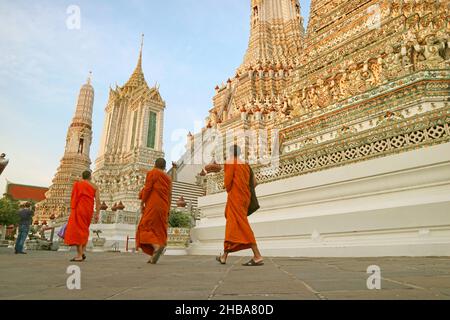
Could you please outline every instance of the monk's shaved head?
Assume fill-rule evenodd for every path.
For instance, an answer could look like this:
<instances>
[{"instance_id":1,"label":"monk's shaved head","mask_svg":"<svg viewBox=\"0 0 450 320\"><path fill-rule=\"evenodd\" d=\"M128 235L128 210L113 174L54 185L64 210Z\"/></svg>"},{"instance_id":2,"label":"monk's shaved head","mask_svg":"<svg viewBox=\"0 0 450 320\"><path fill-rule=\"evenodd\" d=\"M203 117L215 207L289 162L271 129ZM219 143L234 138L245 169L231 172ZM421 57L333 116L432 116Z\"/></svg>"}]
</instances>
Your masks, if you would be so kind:
<instances>
[{"instance_id":1,"label":"monk's shaved head","mask_svg":"<svg viewBox=\"0 0 450 320\"><path fill-rule=\"evenodd\" d=\"M162 170L165 170L166 166L166 160L162 158L157 158L159 159L156 159L155 163L155 167Z\"/></svg>"},{"instance_id":2,"label":"monk's shaved head","mask_svg":"<svg viewBox=\"0 0 450 320\"><path fill-rule=\"evenodd\" d=\"M82 173L82 178L85 180L89 180L91 177L91 171L87 170Z\"/></svg>"},{"instance_id":3,"label":"monk's shaved head","mask_svg":"<svg viewBox=\"0 0 450 320\"><path fill-rule=\"evenodd\" d=\"M234 144L236 145L231 146L230 151L230 153L232 156L237 158L238 157L241 155L241 149L238 145Z\"/></svg>"}]
</instances>

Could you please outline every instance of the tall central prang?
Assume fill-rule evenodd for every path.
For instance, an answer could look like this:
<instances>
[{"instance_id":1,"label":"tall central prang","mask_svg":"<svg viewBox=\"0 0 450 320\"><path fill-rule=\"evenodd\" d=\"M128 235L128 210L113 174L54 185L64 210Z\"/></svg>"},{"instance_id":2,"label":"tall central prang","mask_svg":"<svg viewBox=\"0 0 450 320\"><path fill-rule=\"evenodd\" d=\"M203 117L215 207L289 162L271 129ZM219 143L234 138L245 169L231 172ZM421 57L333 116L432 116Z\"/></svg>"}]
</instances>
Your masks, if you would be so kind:
<instances>
[{"instance_id":1,"label":"tall central prang","mask_svg":"<svg viewBox=\"0 0 450 320\"><path fill-rule=\"evenodd\" d=\"M142 67L142 42L137 65L131 76L124 86L118 86L114 89L110 88L109 97L106 107L106 112L99 154L95 162L94 181L100 187L101 201L111 207L122 202L127 211L135 211L139 209L139 202L137 196L144 183L147 171L152 167L155 159L164 156L162 149L163 139L163 124L165 103L161 97L158 87L149 87L145 79Z\"/></svg>"},{"instance_id":2,"label":"tall central prang","mask_svg":"<svg viewBox=\"0 0 450 320\"><path fill-rule=\"evenodd\" d=\"M216 86L216 92L213 98L213 106L209 111L209 115L201 132L188 136L187 151L179 161L179 177L187 182L201 181L202 167L210 161L209 154L213 154L219 163L225 156L229 145L235 142L246 147L245 156L254 163L262 159L268 159L279 148L273 144L272 137L275 128L279 127L278 123L291 117L292 110L288 100L288 89L293 81L294 69L299 65L305 36L299 0L252 0L250 4L250 31L249 44L242 64L238 67L234 76L221 85ZM219 143L216 136L217 132L221 135L224 141ZM213 172L220 169L213 167Z\"/></svg>"}]
</instances>

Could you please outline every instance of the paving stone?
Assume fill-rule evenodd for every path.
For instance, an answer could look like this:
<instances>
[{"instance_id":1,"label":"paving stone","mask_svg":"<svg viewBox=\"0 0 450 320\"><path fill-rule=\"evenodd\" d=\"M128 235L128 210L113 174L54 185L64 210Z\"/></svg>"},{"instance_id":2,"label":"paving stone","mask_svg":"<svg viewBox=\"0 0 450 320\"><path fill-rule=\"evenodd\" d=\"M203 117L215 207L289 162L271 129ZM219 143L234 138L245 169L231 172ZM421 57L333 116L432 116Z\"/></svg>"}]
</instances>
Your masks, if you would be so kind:
<instances>
[{"instance_id":1,"label":"paving stone","mask_svg":"<svg viewBox=\"0 0 450 320\"><path fill-rule=\"evenodd\" d=\"M360 280L352 279L341 279L337 278L334 280L309 280L305 282L315 290L319 292L330 291L353 291L368 290L366 281L368 279L358 279ZM409 289L407 286L381 280L381 286L384 290L399 289Z\"/></svg>"},{"instance_id":2,"label":"paving stone","mask_svg":"<svg viewBox=\"0 0 450 320\"><path fill-rule=\"evenodd\" d=\"M406 289L406 290L382 290L371 290L349 291L326 291L321 293L328 299L333 300L400 300L408 300L412 299L417 300L439 300L443 299L446 300L450 299L450 297L446 297L445 295L433 293L421 290Z\"/></svg>"},{"instance_id":3,"label":"paving stone","mask_svg":"<svg viewBox=\"0 0 450 320\"><path fill-rule=\"evenodd\" d=\"M170 290L162 290L162 291L158 288L131 288L121 292L113 296L108 298L108 300L147 300L151 299L156 300L204 300L208 299L209 294L208 290L201 290L187 291L179 289L180 290L174 290L173 288Z\"/></svg>"},{"instance_id":4,"label":"paving stone","mask_svg":"<svg viewBox=\"0 0 450 320\"><path fill-rule=\"evenodd\" d=\"M223 294L225 295L218 294L214 296L213 300L229 300L233 301L240 300L318 300L319 298L314 295L310 294L298 293L284 294L278 293L280 294Z\"/></svg>"},{"instance_id":5,"label":"paving stone","mask_svg":"<svg viewBox=\"0 0 450 320\"><path fill-rule=\"evenodd\" d=\"M409 283L420 287L427 288L450 288L450 276L443 276L439 275L433 276L408 276L406 273L403 277L399 277L393 278L395 280L401 282Z\"/></svg>"},{"instance_id":6,"label":"paving stone","mask_svg":"<svg viewBox=\"0 0 450 320\"><path fill-rule=\"evenodd\" d=\"M230 256L226 265L219 265L212 256L163 256L157 265L147 264L148 256L141 253L98 253L88 252L86 261L78 264L68 261L74 256L73 252L30 251L27 255L14 255L11 249L1 248L0 253L0 299L30 299L34 300L59 299L81 300L88 299L126 299L225 300L259 300L342 299L450 299L450 258L443 257L332 258L266 258L264 267L245 267L240 264L247 261L249 257ZM377 265L381 267L382 290L368 290L366 284L369 275L366 271L369 265ZM78 265L81 270L81 290L70 290L65 286L68 276L66 272L69 265Z\"/></svg>"}]
</instances>

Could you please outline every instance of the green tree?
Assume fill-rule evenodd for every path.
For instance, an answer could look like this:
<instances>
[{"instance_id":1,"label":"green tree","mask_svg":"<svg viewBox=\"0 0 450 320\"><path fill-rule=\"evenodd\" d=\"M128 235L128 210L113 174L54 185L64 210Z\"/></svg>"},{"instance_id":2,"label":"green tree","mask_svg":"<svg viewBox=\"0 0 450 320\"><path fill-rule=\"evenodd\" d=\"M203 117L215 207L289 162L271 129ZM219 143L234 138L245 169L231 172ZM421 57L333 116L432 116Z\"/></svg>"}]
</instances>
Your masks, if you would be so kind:
<instances>
[{"instance_id":1,"label":"green tree","mask_svg":"<svg viewBox=\"0 0 450 320\"><path fill-rule=\"evenodd\" d=\"M19 205L18 202L7 196L4 196L4 197L0 199L0 226L5 225L5 226L18 224L19 220L19 215L17 214L19 209Z\"/></svg>"},{"instance_id":2,"label":"green tree","mask_svg":"<svg viewBox=\"0 0 450 320\"><path fill-rule=\"evenodd\" d=\"M170 212L169 219L169 226L173 228L190 228L191 226L191 217L187 214L178 210L174 209L173 208Z\"/></svg>"}]
</instances>

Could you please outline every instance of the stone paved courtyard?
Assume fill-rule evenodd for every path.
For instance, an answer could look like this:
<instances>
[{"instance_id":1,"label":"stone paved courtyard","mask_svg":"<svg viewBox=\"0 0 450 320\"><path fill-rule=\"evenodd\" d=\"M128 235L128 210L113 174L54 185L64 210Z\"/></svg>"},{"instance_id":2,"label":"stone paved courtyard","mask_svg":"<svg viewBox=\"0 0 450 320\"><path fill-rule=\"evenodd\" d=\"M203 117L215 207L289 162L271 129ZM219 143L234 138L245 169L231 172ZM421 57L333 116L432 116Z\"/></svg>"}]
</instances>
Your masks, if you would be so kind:
<instances>
[{"instance_id":1,"label":"stone paved courtyard","mask_svg":"<svg viewBox=\"0 0 450 320\"><path fill-rule=\"evenodd\" d=\"M0 299L168 299L205 300L302 299L450 299L450 257L419 258L399 257L377 258L266 258L264 267L243 267L240 263L247 262L247 257L230 257L227 265L219 265L211 256L163 256L157 265L146 264L147 257L139 253L88 253L87 261L78 264L81 268L81 290L68 290L66 286L67 277L66 268L73 263L69 262L74 253L63 252L29 251L27 255L14 255L12 249L1 248L0 253ZM370 276L366 271L369 265L378 265L381 269L381 290L367 290L366 280Z\"/></svg>"}]
</instances>

